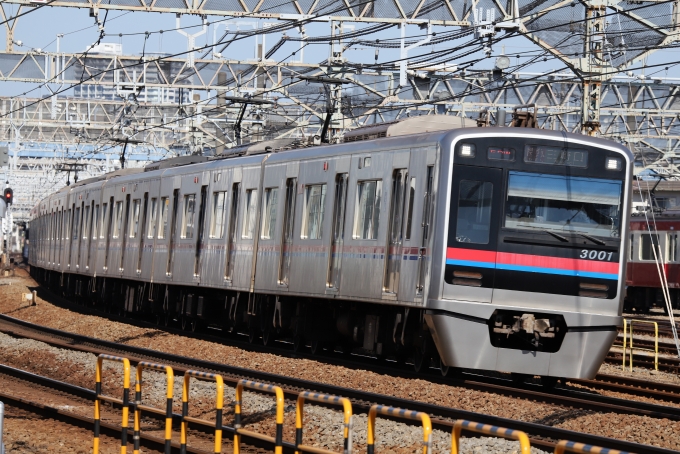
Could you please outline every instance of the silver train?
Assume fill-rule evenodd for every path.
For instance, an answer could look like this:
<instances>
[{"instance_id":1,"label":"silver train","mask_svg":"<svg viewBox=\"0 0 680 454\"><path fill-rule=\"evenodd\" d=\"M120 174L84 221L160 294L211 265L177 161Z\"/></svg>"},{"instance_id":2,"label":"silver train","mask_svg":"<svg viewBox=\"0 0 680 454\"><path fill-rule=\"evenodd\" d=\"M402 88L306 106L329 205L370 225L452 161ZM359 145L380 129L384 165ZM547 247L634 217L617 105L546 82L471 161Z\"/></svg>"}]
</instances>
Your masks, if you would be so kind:
<instances>
[{"instance_id":1,"label":"silver train","mask_svg":"<svg viewBox=\"0 0 680 454\"><path fill-rule=\"evenodd\" d=\"M626 243L633 155L623 146L590 137L523 128L456 128L449 124L446 130L402 135L393 126L356 132L341 144L279 151L260 144L237 156L180 158L115 172L67 187L41 201L31 213L29 262L35 279L81 302L125 314L152 314L159 324L176 321L188 330L204 324L249 334L251 342L290 339L295 350L309 345L313 352L338 349L412 362L417 371L438 364L444 373L463 367L544 376L547 384L556 377L593 378L616 336L621 317Z\"/></svg>"}]
</instances>

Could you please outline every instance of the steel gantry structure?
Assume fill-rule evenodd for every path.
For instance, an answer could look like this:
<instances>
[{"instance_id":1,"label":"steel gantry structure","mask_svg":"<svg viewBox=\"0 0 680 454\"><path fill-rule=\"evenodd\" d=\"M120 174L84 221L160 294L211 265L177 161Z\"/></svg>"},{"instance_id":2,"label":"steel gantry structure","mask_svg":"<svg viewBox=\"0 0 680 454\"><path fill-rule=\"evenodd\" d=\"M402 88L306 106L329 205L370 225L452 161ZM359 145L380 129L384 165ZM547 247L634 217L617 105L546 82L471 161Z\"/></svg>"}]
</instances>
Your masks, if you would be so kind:
<instances>
[{"instance_id":1,"label":"steel gantry structure","mask_svg":"<svg viewBox=\"0 0 680 454\"><path fill-rule=\"evenodd\" d=\"M408 86L399 88L399 70L343 72L343 80L350 82L341 94L339 115L334 120L339 131L413 114L447 114L475 116L482 110L511 109L518 105L535 104L541 127L572 132L581 130L582 82L566 72L545 74L513 73L501 76L491 71L465 76L448 72L424 71L407 75ZM28 140L53 143L103 143L113 138L129 137L153 146L166 149L176 145L201 149L233 145L233 127L242 103L219 105L216 96L185 103L160 103L140 101L141 95L130 99L0 98L0 141ZM207 91L241 93L249 89L249 84L258 84L272 104L254 106L244 120L246 129L258 124L265 129L262 138L275 138L287 135L303 136L317 134L325 112L325 104L318 85L308 83L303 77L322 77L328 68L317 64L289 64L272 62L200 61L185 74L180 62L167 62L179 68L171 80L159 78L157 62L138 64L139 68L117 77L96 76L85 84L117 88L134 86L138 94L150 87L177 88L177 78L182 78L183 87ZM680 139L680 79L641 79L636 77L620 76L601 83L600 135L631 143L642 142L661 150ZM22 56L12 68L3 64L4 54L0 54L0 68L10 68L0 74L3 80L26 81L19 69L33 56ZM100 56L96 58L107 68L126 61L123 57ZM63 78L63 84L76 84L79 80ZM78 57L68 55L65 59L78 62ZM220 84L215 81L223 74Z\"/></svg>"},{"instance_id":2,"label":"steel gantry structure","mask_svg":"<svg viewBox=\"0 0 680 454\"><path fill-rule=\"evenodd\" d=\"M5 0L0 7L6 31L7 50L0 53L0 80L40 84L53 94L46 98L0 98L0 141L12 144L21 162L26 143L77 144L100 152L80 155L80 159L89 160L94 173L103 168L93 164L104 158L110 165L130 142L132 151L142 143L149 160L186 152L221 149L245 140L319 135L325 119L336 141L345 130L372 123L420 114L477 116L481 113L532 104L540 127L600 135L625 142L636 151L641 166L672 174L678 173L680 142L678 80L666 78L648 79L623 74L627 68L659 49L669 48L679 39L679 0L646 2L611 0L384 0L291 0L121 0L113 2L86 0ZM226 60L213 51L212 59L195 58L192 46L178 58L151 56L124 56L84 53L15 52L12 46L17 20L7 14L6 4L18 5L17 16L26 9L44 6L88 8L96 20L103 9L276 20L288 28L299 28L312 21L331 23L330 58L322 63L278 62L269 58L284 41L258 51L258 60ZM481 42L488 56L499 32L525 36L565 65L568 71L533 74L510 71L465 72L451 66L406 63L407 50L434 39L431 26L460 27ZM352 43L372 44L342 32L345 21L359 28L375 24L402 27L402 61L394 67L350 63L341 53ZM416 43L404 40L406 24L418 24L428 37ZM91 97L72 98L72 87L95 92ZM26 166L15 163L8 173L19 178ZM163 90L180 91L172 100L162 97ZM61 159L53 157L43 168L48 169ZM300 41L313 39L302 34Z\"/></svg>"}]
</instances>

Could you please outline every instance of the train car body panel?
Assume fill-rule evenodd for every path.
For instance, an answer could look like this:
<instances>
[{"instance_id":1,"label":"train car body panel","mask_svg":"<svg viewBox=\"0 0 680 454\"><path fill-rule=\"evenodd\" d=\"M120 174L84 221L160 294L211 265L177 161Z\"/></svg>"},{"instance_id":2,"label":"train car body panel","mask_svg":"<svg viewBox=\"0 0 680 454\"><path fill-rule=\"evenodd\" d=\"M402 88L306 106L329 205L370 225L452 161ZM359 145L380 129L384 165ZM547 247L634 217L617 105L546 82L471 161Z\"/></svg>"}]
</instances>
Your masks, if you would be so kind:
<instances>
[{"instance_id":1,"label":"train car body panel","mask_svg":"<svg viewBox=\"0 0 680 454\"><path fill-rule=\"evenodd\" d=\"M627 252L628 257L626 278L627 290L625 305L625 311L647 312L655 305L661 306L667 311L666 299L663 295L662 283L669 288L670 304L675 309L680 308L680 252L678 248L678 238L680 227L680 220L675 213L670 212L654 213L650 212L637 215L631 219L629 240L630 246Z\"/></svg>"}]
</instances>

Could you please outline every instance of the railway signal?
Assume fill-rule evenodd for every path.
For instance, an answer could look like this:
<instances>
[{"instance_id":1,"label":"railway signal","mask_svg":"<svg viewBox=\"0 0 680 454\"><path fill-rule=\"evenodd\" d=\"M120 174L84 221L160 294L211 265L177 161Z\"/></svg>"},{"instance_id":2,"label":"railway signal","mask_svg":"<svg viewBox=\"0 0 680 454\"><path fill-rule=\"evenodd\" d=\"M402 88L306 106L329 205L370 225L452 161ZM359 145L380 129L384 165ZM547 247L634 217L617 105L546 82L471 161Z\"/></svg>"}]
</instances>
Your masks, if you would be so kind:
<instances>
[{"instance_id":1,"label":"railway signal","mask_svg":"<svg viewBox=\"0 0 680 454\"><path fill-rule=\"evenodd\" d=\"M6 188L3 195L5 202L9 205L13 203L13 190L10 188Z\"/></svg>"}]
</instances>

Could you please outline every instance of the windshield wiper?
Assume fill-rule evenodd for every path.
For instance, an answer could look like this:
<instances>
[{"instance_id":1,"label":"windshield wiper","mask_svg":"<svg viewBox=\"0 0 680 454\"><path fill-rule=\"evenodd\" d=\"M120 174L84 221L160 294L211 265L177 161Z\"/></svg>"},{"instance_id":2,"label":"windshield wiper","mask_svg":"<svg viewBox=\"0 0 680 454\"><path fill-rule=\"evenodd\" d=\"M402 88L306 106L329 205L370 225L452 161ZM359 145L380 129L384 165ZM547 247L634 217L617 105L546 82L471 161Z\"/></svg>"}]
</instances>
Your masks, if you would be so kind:
<instances>
[{"instance_id":1,"label":"windshield wiper","mask_svg":"<svg viewBox=\"0 0 680 454\"><path fill-rule=\"evenodd\" d=\"M542 230L546 233L547 233L563 242L569 242L568 238L567 238L552 231L545 229Z\"/></svg>"},{"instance_id":2,"label":"windshield wiper","mask_svg":"<svg viewBox=\"0 0 680 454\"><path fill-rule=\"evenodd\" d=\"M601 245L605 245L607 244L603 241L586 234L580 233L578 234L596 244Z\"/></svg>"}]
</instances>

